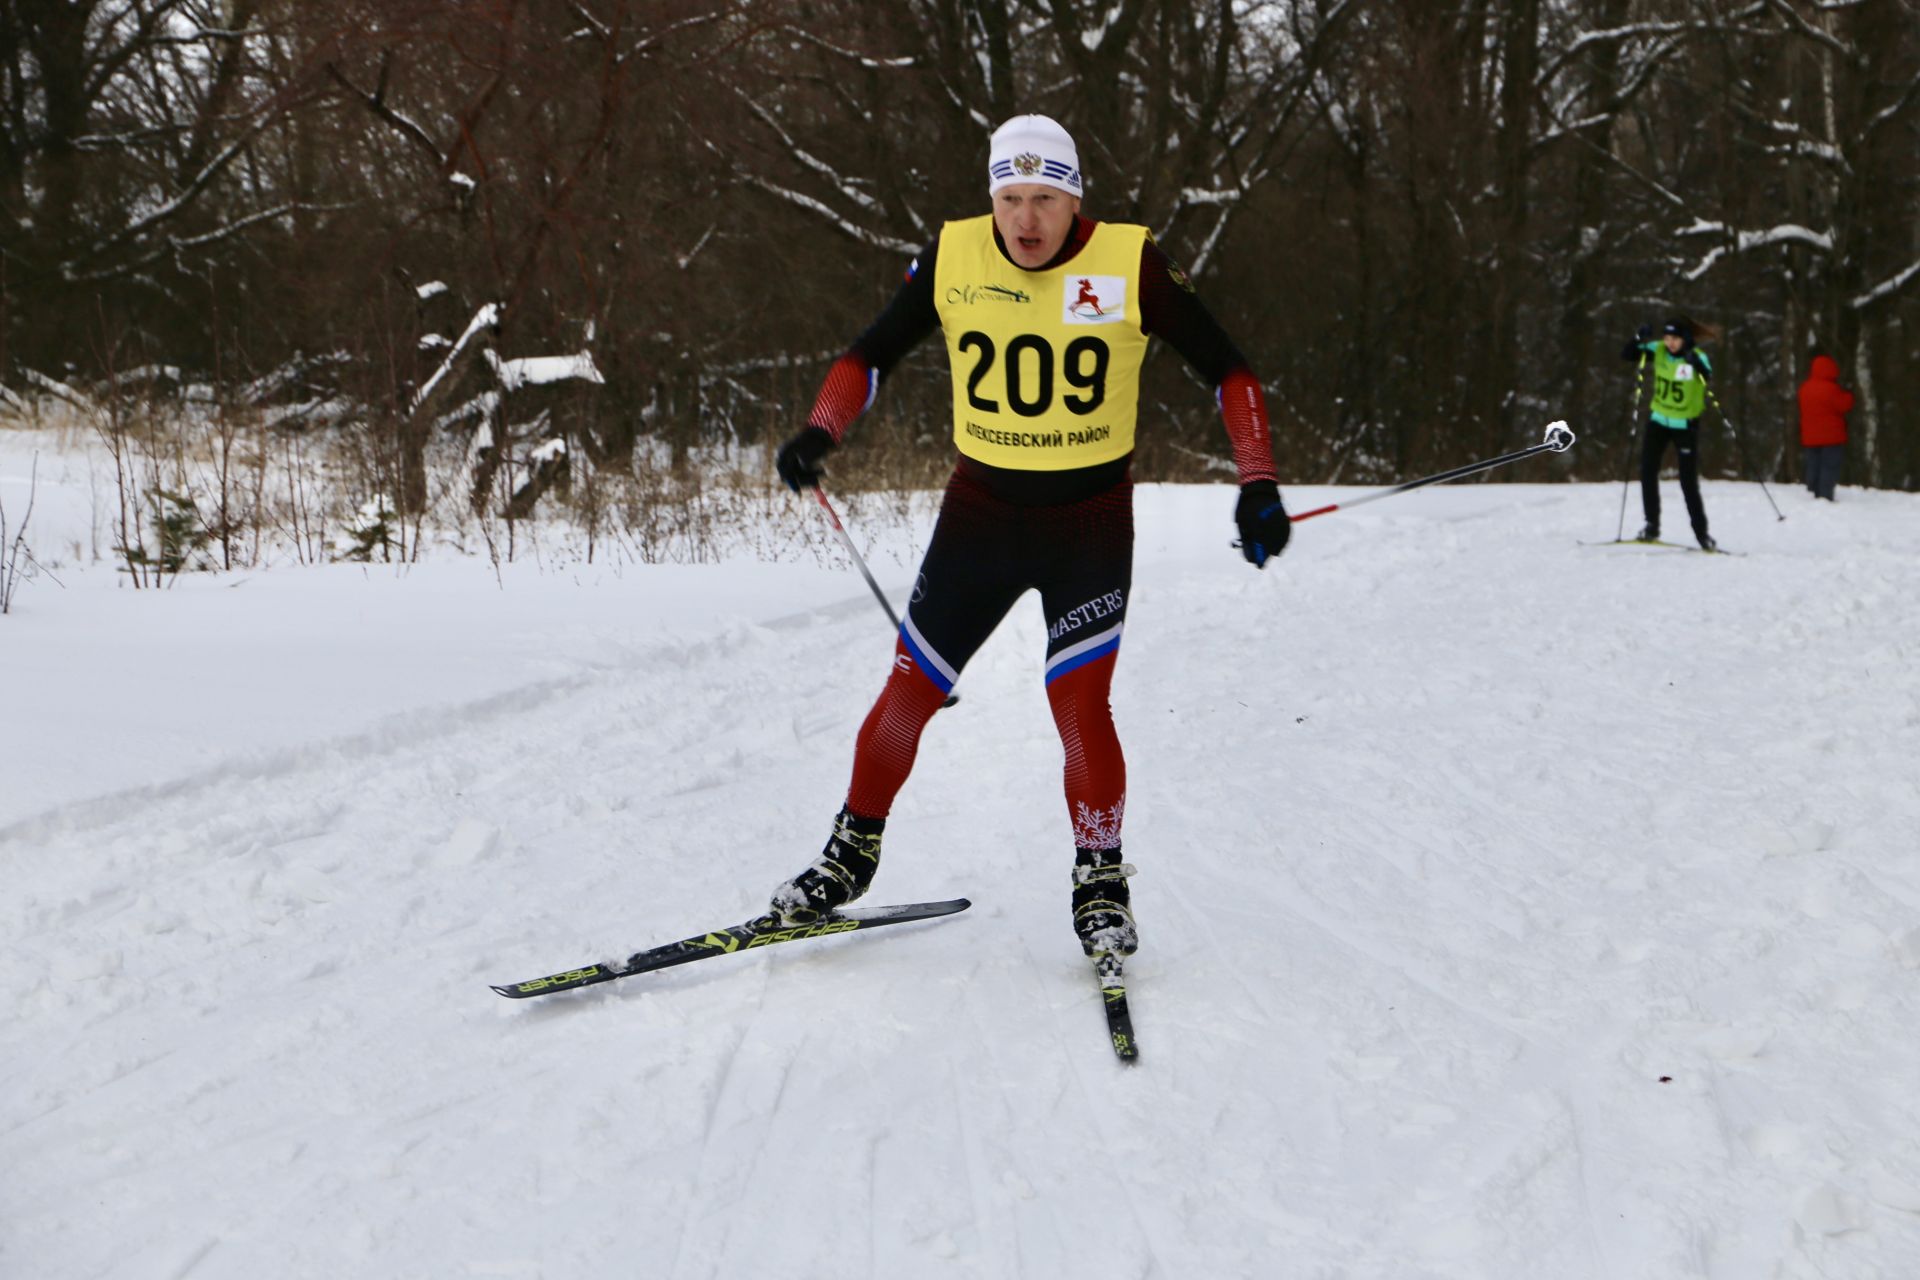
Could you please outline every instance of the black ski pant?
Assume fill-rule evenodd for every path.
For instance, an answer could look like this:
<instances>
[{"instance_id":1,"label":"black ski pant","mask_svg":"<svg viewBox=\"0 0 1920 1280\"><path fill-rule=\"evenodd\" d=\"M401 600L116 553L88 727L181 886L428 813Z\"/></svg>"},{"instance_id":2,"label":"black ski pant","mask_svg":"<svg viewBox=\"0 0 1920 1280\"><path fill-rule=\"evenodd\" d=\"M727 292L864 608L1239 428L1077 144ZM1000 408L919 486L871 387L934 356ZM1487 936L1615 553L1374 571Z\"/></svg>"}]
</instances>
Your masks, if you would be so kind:
<instances>
[{"instance_id":1,"label":"black ski pant","mask_svg":"<svg viewBox=\"0 0 1920 1280\"><path fill-rule=\"evenodd\" d=\"M1708 523L1699 487L1698 464L1698 428L1695 422L1683 429L1667 427L1649 418L1643 442L1641 466L1641 482L1645 520L1650 528L1658 530L1661 525L1659 484L1660 470L1668 444L1672 441L1677 451L1680 484L1693 531L1698 535L1708 532Z\"/></svg>"},{"instance_id":2,"label":"black ski pant","mask_svg":"<svg viewBox=\"0 0 1920 1280\"><path fill-rule=\"evenodd\" d=\"M1804 450L1804 468L1807 488L1817 497L1833 500L1845 452L1845 445L1808 446Z\"/></svg>"}]
</instances>

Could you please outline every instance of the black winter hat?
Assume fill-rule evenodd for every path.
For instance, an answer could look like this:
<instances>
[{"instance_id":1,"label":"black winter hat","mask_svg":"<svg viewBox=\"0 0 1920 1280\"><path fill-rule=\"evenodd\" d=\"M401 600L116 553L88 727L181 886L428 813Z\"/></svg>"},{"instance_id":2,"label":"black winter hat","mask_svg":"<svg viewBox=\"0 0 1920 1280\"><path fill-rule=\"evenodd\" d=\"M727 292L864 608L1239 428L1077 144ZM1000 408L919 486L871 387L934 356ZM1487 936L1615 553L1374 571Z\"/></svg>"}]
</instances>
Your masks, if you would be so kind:
<instances>
[{"instance_id":1,"label":"black winter hat","mask_svg":"<svg viewBox=\"0 0 1920 1280\"><path fill-rule=\"evenodd\" d=\"M1686 316L1677 316L1667 320L1663 333L1681 336L1684 342L1690 345L1695 341L1695 333L1693 323Z\"/></svg>"}]
</instances>

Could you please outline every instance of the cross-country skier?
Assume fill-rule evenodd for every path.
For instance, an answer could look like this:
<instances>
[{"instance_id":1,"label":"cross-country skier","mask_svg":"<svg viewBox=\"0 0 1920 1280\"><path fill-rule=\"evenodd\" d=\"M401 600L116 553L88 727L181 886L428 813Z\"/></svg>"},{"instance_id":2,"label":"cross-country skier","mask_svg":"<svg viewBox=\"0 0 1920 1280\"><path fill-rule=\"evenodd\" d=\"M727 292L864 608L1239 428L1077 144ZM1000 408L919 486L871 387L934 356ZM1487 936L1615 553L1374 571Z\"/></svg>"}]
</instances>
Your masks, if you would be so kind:
<instances>
[{"instance_id":1,"label":"cross-country skier","mask_svg":"<svg viewBox=\"0 0 1920 1280\"><path fill-rule=\"evenodd\" d=\"M956 463L899 637L890 675L857 736L850 787L820 857L773 893L772 909L788 925L804 924L865 894L877 868L886 817L913 764L920 736L974 654L1024 591L1038 589L1047 621L1046 690L1065 753L1065 792L1076 852L1071 900L1075 932L1089 955L1130 955L1138 944L1121 849L1126 767L1109 708L1109 690L1129 600L1133 534L1131 477L1141 363L1150 334L1168 341L1216 390L1241 482L1235 517L1245 560L1262 569L1288 542L1289 522L1278 491L1263 394L1246 361L1145 227L1080 217L1082 181L1075 143L1061 125L1043 115L1009 119L991 137L987 179L992 213L945 223L880 316L829 371L806 425L777 454L778 474L795 490L818 483L823 463L899 359L937 328L944 332L951 369Z\"/></svg>"},{"instance_id":2,"label":"cross-country skier","mask_svg":"<svg viewBox=\"0 0 1920 1280\"><path fill-rule=\"evenodd\" d=\"M1659 541L1661 528L1659 473L1669 441L1677 451L1680 483L1694 534L1701 548L1712 552L1717 545L1711 536L1698 482L1698 419L1705 409L1706 383L1712 373L1710 361L1695 345L1696 334L1709 340L1718 333L1709 326L1698 326L1682 315L1668 320L1657 343L1651 325L1643 325L1621 353L1629 361L1652 361L1655 389L1642 449L1641 482L1645 523L1636 540Z\"/></svg>"}]
</instances>

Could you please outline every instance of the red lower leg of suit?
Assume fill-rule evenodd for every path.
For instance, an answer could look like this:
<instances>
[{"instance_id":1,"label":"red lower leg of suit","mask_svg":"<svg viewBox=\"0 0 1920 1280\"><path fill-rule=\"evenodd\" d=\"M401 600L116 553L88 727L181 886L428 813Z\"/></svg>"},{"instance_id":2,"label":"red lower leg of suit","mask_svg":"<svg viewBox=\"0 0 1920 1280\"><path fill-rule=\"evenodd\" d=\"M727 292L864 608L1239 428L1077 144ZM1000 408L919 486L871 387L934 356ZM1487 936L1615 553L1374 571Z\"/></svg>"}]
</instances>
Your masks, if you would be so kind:
<instances>
[{"instance_id":1,"label":"red lower leg of suit","mask_svg":"<svg viewBox=\"0 0 1920 1280\"><path fill-rule=\"evenodd\" d=\"M856 816L881 819L888 815L894 798L912 769L922 731L947 696L919 668L902 641L897 641L893 669L885 686L862 725L857 738L852 778L845 807Z\"/></svg>"},{"instance_id":2,"label":"red lower leg of suit","mask_svg":"<svg viewBox=\"0 0 1920 1280\"><path fill-rule=\"evenodd\" d=\"M1047 684L1048 698L1065 754L1064 785L1075 846L1088 849L1119 849L1124 814L1126 778L1125 761L1110 712L1109 693L1117 651L1063 673Z\"/></svg>"},{"instance_id":3,"label":"red lower leg of suit","mask_svg":"<svg viewBox=\"0 0 1920 1280\"><path fill-rule=\"evenodd\" d=\"M1116 655L1109 654L1058 676L1046 688L1065 754L1064 790L1077 847L1119 848L1125 801L1125 762L1111 716L1108 696ZM859 731L847 808L858 817L885 818L913 766L921 733L945 699L943 691L921 672L903 645L897 645L893 672Z\"/></svg>"}]
</instances>

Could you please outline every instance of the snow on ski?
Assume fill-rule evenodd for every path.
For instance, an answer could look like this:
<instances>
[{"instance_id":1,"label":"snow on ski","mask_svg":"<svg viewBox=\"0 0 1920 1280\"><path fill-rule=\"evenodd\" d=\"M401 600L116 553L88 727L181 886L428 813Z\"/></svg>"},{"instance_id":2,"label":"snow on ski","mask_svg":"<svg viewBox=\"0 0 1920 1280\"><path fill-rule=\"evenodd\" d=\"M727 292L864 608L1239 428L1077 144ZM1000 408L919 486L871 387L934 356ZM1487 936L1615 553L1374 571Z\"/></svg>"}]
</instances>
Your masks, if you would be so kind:
<instances>
[{"instance_id":1,"label":"snow on ski","mask_svg":"<svg viewBox=\"0 0 1920 1280\"><path fill-rule=\"evenodd\" d=\"M770 915L636 953L622 963L595 963L514 984L493 985L492 989L504 997L520 999L576 989L738 951L947 916L965 910L972 904L966 899L844 910L810 924L789 927L776 924Z\"/></svg>"}]
</instances>

